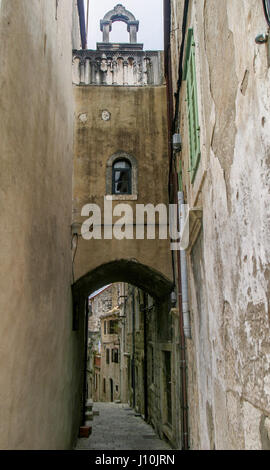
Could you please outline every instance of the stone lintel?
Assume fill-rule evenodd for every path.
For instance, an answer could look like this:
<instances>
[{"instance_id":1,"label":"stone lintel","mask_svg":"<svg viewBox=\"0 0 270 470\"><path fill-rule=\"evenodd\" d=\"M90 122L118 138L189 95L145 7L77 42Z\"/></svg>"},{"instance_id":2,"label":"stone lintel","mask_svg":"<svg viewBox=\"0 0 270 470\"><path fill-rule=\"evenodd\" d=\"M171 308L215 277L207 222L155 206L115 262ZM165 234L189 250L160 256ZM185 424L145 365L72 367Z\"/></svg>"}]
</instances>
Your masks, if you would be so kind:
<instances>
[{"instance_id":1,"label":"stone lintel","mask_svg":"<svg viewBox=\"0 0 270 470\"><path fill-rule=\"evenodd\" d=\"M97 46L97 50L102 51L118 51L116 50L125 51L143 51L143 48L144 44L140 43L108 43L100 42L102 43L97 43L96 48Z\"/></svg>"},{"instance_id":2,"label":"stone lintel","mask_svg":"<svg viewBox=\"0 0 270 470\"><path fill-rule=\"evenodd\" d=\"M133 27L134 27L134 30L136 27L136 32L140 31L139 30L139 21L130 21L128 22L127 31L130 32L130 28Z\"/></svg>"}]
</instances>

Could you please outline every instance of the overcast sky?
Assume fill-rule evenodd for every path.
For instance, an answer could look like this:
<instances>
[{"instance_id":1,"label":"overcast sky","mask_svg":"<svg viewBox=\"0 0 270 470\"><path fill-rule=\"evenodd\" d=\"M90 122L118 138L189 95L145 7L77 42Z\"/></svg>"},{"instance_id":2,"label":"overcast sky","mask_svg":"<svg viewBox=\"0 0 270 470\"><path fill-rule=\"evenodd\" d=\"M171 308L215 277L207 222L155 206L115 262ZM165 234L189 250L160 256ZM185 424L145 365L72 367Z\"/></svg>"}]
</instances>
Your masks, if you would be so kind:
<instances>
[{"instance_id":1,"label":"overcast sky","mask_svg":"<svg viewBox=\"0 0 270 470\"><path fill-rule=\"evenodd\" d=\"M144 43L144 50L163 50L163 0L124 0L120 1L114 0L90 0L88 43L88 49L96 49L96 42L102 42L102 34L100 30L100 21L108 11L112 10L120 2L127 10L131 11L139 22L139 30L137 39L139 43ZM127 25L123 22L113 22L112 32L110 34L110 42L129 42L129 34L127 31Z\"/></svg>"}]
</instances>

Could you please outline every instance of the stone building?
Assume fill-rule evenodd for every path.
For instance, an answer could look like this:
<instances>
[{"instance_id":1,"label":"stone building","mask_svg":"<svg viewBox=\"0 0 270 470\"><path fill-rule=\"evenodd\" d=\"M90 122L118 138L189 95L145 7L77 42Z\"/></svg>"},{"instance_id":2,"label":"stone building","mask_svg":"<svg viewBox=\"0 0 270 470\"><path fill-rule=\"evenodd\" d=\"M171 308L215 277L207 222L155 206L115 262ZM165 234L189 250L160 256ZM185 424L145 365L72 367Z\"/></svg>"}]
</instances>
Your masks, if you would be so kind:
<instances>
[{"instance_id":1,"label":"stone building","mask_svg":"<svg viewBox=\"0 0 270 470\"><path fill-rule=\"evenodd\" d=\"M100 374L101 394L100 392L101 401L111 402L120 401L120 389L121 391L120 382L120 349L119 326L119 311L118 307L114 307L111 311L109 311L101 317L101 355Z\"/></svg>"},{"instance_id":2,"label":"stone building","mask_svg":"<svg viewBox=\"0 0 270 470\"><path fill-rule=\"evenodd\" d=\"M95 333L100 331L101 323L100 319L101 315L105 313L112 308L113 305L118 301L118 297L113 285L109 285L102 288L96 292L89 296L89 315L88 328L89 332Z\"/></svg>"},{"instance_id":3,"label":"stone building","mask_svg":"<svg viewBox=\"0 0 270 470\"><path fill-rule=\"evenodd\" d=\"M74 298L78 300L108 283L113 282L139 283L141 288L145 288L161 297L169 294L172 286L172 269L170 261L170 246L169 239L158 239L158 222L154 226L155 240L136 239L134 218L130 214L136 214L136 204L168 204L168 162L166 89L163 73L163 54L159 51L144 51L142 44L135 42L123 43L97 43L97 50L73 50L73 72L74 94L76 106L75 115L75 134L73 184L73 230L78 234L76 255L74 262L75 282L73 288ZM127 216L128 234L120 239L110 235L108 229L107 214L111 206L113 215L113 224L116 220L120 202L130 207ZM100 207L101 217L96 238L91 236L87 222L92 203ZM115 11L108 13L110 25L119 20L127 23L127 28L131 29L132 14L123 7L118 5ZM112 179L119 174L129 175L127 184ZM151 185L148 181L155 181L156 185ZM116 168L122 164L124 168Z\"/></svg>"},{"instance_id":4,"label":"stone building","mask_svg":"<svg viewBox=\"0 0 270 470\"><path fill-rule=\"evenodd\" d=\"M90 295L88 301L89 308L88 309L89 313L88 320L88 346L87 369L87 396L94 399L94 401L99 401L100 395L99 391L100 389L100 369L101 355L100 357L101 349L101 321L99 317L112 307L113 286L109 285Z\"/></svg>"},{"instance_id":5,"label":"stone building","mask_svg":"<svg viewBox=\"0 0 270 470\"><path fill-rule=\"evenodd\" d=\"M119 297L121 288L121 284L112 284L101 289L89 297L88 343L87 380L88 388L87 393L89 398L91 398L95 401L109 401L119 400L120 396L120 354L118 353L119 345L119 340L118 329L112 332L113 327L112 324L118 316L118 310ZM112 395L111 394L109 386L112 387ZM111 399L113 394L113 400Z\"/></svg>"},{"instance_id":6,"label":"stone building","mask_svg":"<svg viewBox=\"0 0 270 470\"><path fill-rule=\"evenodd\" d=\"M187 250L181 254L186 264L189 289L189 306L183 305L186 313L190 312L191 332L186 337L189 422L188 428L191 449L270 449L270 353L269 278L269 186L270 110L269 93L270 73L268 29L265 13L270 6L268 1L248 0L244 2L213 0L187 2L173 0L165 3L165 24L166 76L171 99L169 103L171 138L174 144L171 155L174 171L171 178L175 185L174 196L189 206L187 213L182 215L182 247ZM186 286L186 275L182 270L182 280Z\"/></svg>"},{"instance_id":7,"label":"stone building","mask_svg":"<svg viewBox=\"0 0 270 470\"><path fill-rule=\"evenodd\" d=\"M178 318L174 310L165 305L162 309L157 299L153 299L143 291L131 285L123 284L123 294L124 301L120 308L121 328L120 346L121 354L121 399L132 407L148 422L152 425L161 438L168 440L176 448L180 447L181 443L179 394L178 347Z\"/></svg>"},{"instance_id":8,"label":"stone building","mask_svg":"<svg viewBox=\"0 0 270 470\"><path fill-rule=\"evenodd\" d=\"M128 403L141 416L152 425L161 438L168 440L177 449L181 444L179 393L178 348L178 317L175 309L159 305L158 300L154 299L138 288L126 283L117 283L99 291L90 297L91 309L90 307L89 325L97 324L95 332L89 329L89 354L88 371L90 375L89 396L96 401Z\"/></svg>"}]
</instances>

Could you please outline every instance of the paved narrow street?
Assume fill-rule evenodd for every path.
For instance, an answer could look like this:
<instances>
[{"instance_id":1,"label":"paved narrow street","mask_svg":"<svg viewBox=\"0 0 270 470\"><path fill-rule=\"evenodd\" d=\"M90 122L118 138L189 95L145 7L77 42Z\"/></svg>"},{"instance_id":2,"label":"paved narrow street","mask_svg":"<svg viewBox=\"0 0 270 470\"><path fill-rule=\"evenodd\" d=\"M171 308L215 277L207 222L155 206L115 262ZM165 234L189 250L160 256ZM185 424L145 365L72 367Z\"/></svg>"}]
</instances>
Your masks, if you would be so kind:
<instances>
[{"instance_id":1,"label":"paved narrow street","mask_svg":"<svg viewBox=\"0 0 270 470\"><path fill-rule=\"evenodd\" d=\"M99 411L99 416L95 416L92 425L92 435L87 439L78 439L76 450L171 450L170 446L156 435L152 427L146 423L141 417L135 416L134 410L123 404L107 403L94 403L94 411Z\"/></svg>"}]
</instances>

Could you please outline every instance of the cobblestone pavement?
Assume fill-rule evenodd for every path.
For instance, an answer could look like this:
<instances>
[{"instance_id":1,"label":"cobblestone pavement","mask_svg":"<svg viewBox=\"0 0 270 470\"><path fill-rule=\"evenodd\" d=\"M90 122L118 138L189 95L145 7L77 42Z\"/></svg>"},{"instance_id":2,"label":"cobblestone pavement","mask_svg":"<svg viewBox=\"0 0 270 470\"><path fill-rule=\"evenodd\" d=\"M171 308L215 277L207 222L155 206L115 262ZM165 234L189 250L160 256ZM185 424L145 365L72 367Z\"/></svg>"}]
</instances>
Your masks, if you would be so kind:
<instances>
[{"instance_id":1,"label":"cobblestone pavement","mask_svg":"<svg viewBox=\"0 0 270 470\"><path fill-rule=\"evenodd\" d=\"M164 441L159 439L151 426L144 422L143 418L135 416L135 412L127 405L111 403L94 403L93 411L99 411L100 415L93 418L92 425L92 435L87 439L78 439L76 447L76 450L171 450L171 447Z\"/></svg>"}]
</instances>

